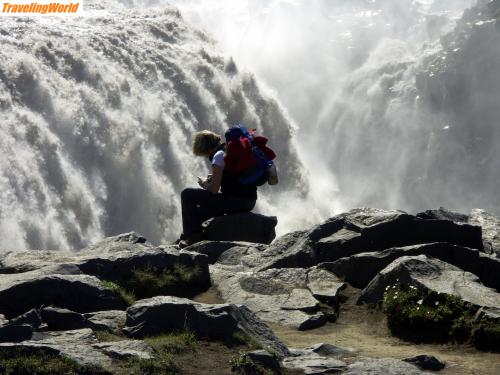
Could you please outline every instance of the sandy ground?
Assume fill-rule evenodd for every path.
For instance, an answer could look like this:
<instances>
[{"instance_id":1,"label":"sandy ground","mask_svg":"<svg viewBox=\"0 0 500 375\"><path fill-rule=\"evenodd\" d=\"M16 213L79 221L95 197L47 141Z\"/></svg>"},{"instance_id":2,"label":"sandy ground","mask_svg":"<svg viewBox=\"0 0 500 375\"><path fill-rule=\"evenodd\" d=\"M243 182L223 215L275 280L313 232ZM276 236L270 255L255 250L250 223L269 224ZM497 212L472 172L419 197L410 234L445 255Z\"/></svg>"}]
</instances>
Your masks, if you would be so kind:
<instances>
[{"instance_id":1,"label":"sandy ground","mask_svg":"<svg viewBox=\"0 0 500 375\"><path fill-rule=\"evenodd\" d=\"M357 306L355 302L360 291L349 287L343 292L347 299L341 306L339 319L334 323L330 323L318 329L307 331L298 331L275 324L269 324L279 338L290 347L299 348L307 347L322 342L342 347L349 347L357 350L357 355L379 358L385 357L406 358L421 354L433 355L446 362L447 366L440 374L475 375L500 375L500 353L487 353L481 352L470 346L456 345L415 344L403 341L391 336L386 324L385 316L381 311L363 306ZM212 288L194 299L200 302L209 303L223 303L216 290ZM348 362L354 362L356 357L344 359Z\"/></svg>"}]
</instances>

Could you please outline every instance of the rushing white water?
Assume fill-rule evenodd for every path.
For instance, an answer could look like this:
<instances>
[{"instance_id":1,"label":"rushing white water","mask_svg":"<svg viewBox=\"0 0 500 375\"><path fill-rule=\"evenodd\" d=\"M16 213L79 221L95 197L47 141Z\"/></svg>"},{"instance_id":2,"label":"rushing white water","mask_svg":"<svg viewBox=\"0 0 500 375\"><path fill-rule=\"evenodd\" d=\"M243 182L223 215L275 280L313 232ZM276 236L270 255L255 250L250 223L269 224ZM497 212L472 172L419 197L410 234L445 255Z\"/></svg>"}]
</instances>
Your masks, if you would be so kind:
<instances>
[{"instance_id":1,"label":"rushing white water","mask_svg":"<svg viewBox=\"0 0 500 375\"><path fill-rule=\"evenodd\" d=\"M86 9L91 18L4 18L0 27L0 151L0 249L42 248L61 249L80 248L107 235L134 230L156 243L174 239L180 232L179 192L185 187L195 185L197 176L208 172L205 162L192 156L190 142L191 132L207 128L221 133L230 124L242 122L258 129L272 139L281 140L271 145L280 154L281 194L297 184L302 188L293 189L298 197L305 195L308 187L302 181L303 172L291 142L292 127L276 102L263 97L252 75L238 73L235 63L221 54L204 34L186 26L176 9L169 7L143 11L116 8L109 3L93 4L87 0ZM261 203L263 209L270 208L269 199L279 201L281 195L264 191Z\"/></svg>"},{"instance_id":2,"label":"rushing white water","mask_svg":"<svg viewBox=\"0 0 500 375\"><path fill-rule=\"evenodd\" d=\"M191 132L206 128L221 132L229 123L242 122L258 129L274 141L282 183L277 190L261 189L258 211L279 215L279 232L299 229L339 211L362 205L420 211L441 205L463 211L477 206L500 214L500 199L495 189L500 183L499 114L500 86L498 71L500 45L494 31L484 30L487 42L446 51L439 40L452 30L471 0L171 0L183 16L162 0L85 1L86 18L3 18L0 27L0 148L0 248L80 248L107 235L134 230L156 243L174 239L180 231L179 192L206 171L206 163L191 156L189 141ZM481 34L483 27L475 24L457 35ZM196 28L202 28L217 41L218 47ZM450 61L440 72L435 60Z\"/></svg>"}]
</instances>

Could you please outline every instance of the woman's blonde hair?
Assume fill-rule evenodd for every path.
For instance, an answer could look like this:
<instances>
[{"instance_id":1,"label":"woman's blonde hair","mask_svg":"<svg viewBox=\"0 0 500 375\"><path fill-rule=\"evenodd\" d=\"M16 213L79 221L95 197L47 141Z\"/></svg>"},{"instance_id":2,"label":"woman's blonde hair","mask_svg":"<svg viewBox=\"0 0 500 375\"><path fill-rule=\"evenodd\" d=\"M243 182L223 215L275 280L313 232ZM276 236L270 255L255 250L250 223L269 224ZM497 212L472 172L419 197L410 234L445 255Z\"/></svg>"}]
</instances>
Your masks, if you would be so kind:
<instances>
[{"instance_id":1,"label":"woman's blonde hair","mask_svg":"<svg viewBox=\"0 0 500 375\"><path fill-rule=\"evenodd\" d=\"M194 154L198 156L202 156L206 155L220 144L221 137L217 134L208 130L204 130L194 133L193 146L193 150Z\"/></svg>"}]
</instances>

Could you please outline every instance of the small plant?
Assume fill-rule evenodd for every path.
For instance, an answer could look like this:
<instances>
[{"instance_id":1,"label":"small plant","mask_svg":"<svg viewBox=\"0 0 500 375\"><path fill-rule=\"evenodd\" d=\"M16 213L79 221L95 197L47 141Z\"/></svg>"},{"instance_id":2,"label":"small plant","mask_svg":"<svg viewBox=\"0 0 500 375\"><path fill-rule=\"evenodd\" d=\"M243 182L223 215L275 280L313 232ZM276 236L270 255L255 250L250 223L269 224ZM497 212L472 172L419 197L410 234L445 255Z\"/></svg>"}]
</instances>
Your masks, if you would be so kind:
<instances>
[{"instance_id":1,"label":"small plant","mask_svg":"<svg viewBox=\"0 0 500 375\"><path fill-rule=\"evenodd\" d=\"M120 341L126 339L126 337L122 335L118 335L118 334L103 330L96 330L98 331L94 331L94 333L99 342L105 342Z\"/></svg>"},{"instance_id":2,"label":"small plant","mask_svg":"<svg viewBox=\"0 0 500 375\"><path fill-rule=\"evenodd\" d=\"M387 286L384 296L383 309L387 316L389 328L395 334L411 341L424 342L466 341L470 335L472 327L472 320L477 308L455 296L444 294L440 294L431 290L420 290L412 285L405 289L398 285Z\"/></svg>"},{"instance_id":3,"label":"small plant","mask_svg":"<svg viewBox=\"0 0 500 375\"><path fill-rule=\"evenodd\" d=\"M132 305L135 301L136 300L134 294L114 282L110 281L103 281L103 284L105 288L115 292L119 294L124 302L128 305Z\"/></svg>"},{"instance_id":4,"label":"small plant","mask_svg":"<svg viewBox=\"0 0 500 375\"><path fill-rule=\"evenodd\" d=\"M161 352L171 354L177 354L188 351L195 351L198 344L198 342L193 332L186 330L187 331L176 332L168 334L158 336L148 337L144 339L156 352Z\"/></svg>"},{"instance_id":5,"label":"small plant","mask_svg":"<svg viewBox=\"0 0 500 375\"><path fill-rule=\"evenodd\" d=\"M242 331L237 331L233 333L232 338L232 344L241 345L245 345L249 347L250 349L255 350L263 349L262 345L254 338Z\"/></svg>"},{"instance_id":6,"label":"small plant","mask_svg":"<svg viewBox=\"0 0 500 375\"><path fill-rule=\"evenodd\" d=\"M246 375L273 375L274 373L272 370L264 368L259 365L254 363L248 354L240 353L239 355L235 356L231 359L229 363L231 367L231 371L237 374Z\"/></svg>"}]
</instances>

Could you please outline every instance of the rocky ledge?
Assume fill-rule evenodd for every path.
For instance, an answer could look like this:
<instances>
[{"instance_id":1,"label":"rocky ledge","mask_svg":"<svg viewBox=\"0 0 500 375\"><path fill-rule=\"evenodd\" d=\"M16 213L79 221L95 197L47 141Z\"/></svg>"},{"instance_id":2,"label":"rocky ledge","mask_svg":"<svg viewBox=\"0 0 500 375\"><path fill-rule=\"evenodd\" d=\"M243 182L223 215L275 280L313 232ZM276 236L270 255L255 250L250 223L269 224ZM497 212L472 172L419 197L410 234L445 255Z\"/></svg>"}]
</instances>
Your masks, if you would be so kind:
<instances>
[{"instance_id":1,"label":"rocky ledge","mask_svg":"<svg viewBox=\"0 0 500 375\"><path fill-rule=\"evenodd\" d=\"M260 235L252 242L233 233L218 240L200 242L182 250L173 245L155 246L134 232L108 238L79 252L26 250L22 251L1 251L0 259L0 371L30 373L28 363L54 363L47 373L62 370L75 373L122 373L126 370L153 373L177 373L182 371L173 358L180 349L167 340L199 341L211 345L216 342L235 353L230 364L234 372L253 374L266 373L307 374L338 373L355 374L416 374L439 370L446 365L426 354L411 358L367 358L351 348L340 348L329 342L302 349L288 348L273 332L268 322L302 331L336 323L344 300L342 293L348 287L361 289L357 303L372 305L385 313L391 332L402 339L415 342L452 342L467 343L485 351L500 351L500 263L498 243L500 220L482 210L473 210L469 216L440 209L413 215L404 212L364 208L340 214L310 229L287 234L266 245ZM189 299L211 288L224 303L219 304L202 303ZM221 363L220 374L229 372L229 363Z\"/></svg>"}]
</instances>

